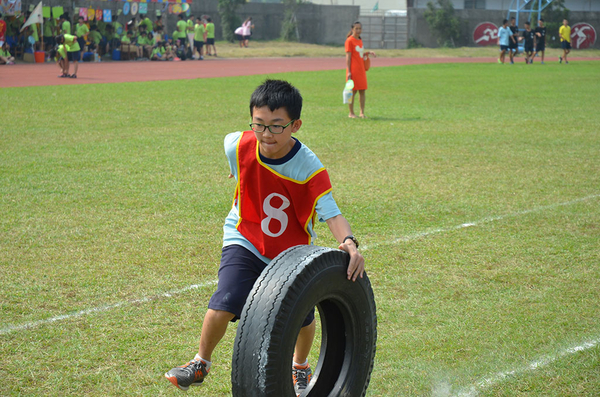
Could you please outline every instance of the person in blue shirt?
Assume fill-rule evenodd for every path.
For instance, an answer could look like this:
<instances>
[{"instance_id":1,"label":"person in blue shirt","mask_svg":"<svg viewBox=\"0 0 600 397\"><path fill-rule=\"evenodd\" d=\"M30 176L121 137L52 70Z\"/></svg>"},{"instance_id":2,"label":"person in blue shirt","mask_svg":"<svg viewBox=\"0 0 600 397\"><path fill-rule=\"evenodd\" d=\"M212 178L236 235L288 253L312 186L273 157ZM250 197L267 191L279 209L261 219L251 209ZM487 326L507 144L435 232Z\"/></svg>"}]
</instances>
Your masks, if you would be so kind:
<instances>
[{"instance_id":1,"label":"person in blue shirt","mask_svg":"<svg viewBox=\"0 0 600 397\"><path fill-rule=\"evenodd\" d=\"M509 44L510 40L514 41L514 37L512 32L508 25L508 20L504 18L502 26L498 29L498 43L500 46L500 58L498 59L498 63L505 64L505 56L508 49L509 51Z\"/></svg>"}]
</instances>

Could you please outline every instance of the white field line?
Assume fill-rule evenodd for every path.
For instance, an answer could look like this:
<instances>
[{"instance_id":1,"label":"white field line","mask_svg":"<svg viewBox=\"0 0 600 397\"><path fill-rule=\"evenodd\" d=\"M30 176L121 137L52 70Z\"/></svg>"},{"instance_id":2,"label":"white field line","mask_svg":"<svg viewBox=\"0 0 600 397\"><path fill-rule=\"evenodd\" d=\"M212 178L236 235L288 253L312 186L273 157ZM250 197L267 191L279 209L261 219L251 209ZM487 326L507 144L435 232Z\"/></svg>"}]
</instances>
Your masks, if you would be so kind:
<instances>
[{"instance_id":1,"label":"white field line","mask_svg":"<svg viewBox=\"0 0 600 397\"><path fill-rule=\"evenodd\" d=\"M29 329L63 320L80 317L88 315L107 311L121 307L128 306L140 303L144 303L164 298L168 298L194 289L198 289L217 284L217 279L200 284L196 284L177 290L167 292L153 296L138 299L119 302L113 304L96 307L79 311L74 313L66 314L18 325L9 325L0 329L0 335L22 330ZM382 245L391 245L409 241L430 235L452 231L475 226L495 221L527 214L549 210L562 206L566 206L600 197L600 194L594 194L578 199L546 206L542 206L531 209L499 216L486 218L470 223L465 223L452 227L436 229L397 238L391 241L362 247L361 251L373 249Z\"/></svg>"},{"instance_id":2,"label":"white field line","mask_svg":"<svg viewBox=\"0 0 600 397\"><path fill-rule=\"evenodd\" d=\"M465 390L461 390L456 393L450 395L458 397L474 397L484 390L504 381L507 378L520 375L530 371L534 371L538 369L549 365L563 357L593 348L600 344L600 339L589 341L573 347L567 348L556 353L555 355L543 357L526 365L513 370L498 373L481 380L475 385Z\"/></svg>"},{"instance_id":3,"label":"white field line","mask_svg":"<svg viewBox=\"0 0 600 397\"><path fill-rule=\"evenodd\" d=\"M165 298L169 298L175 295L181 294L191 290L200 289L217 284L217 280L213 280L204 283L191 285L181 289L175 290L152 296L129 300L83 310L73 313L66 314L32 322L26 323L19 325L11 325L0 329L0 335L22 330L33 328L43 325L50 324L58 321L81 317L92 314L104 312L121 307L129 306L137 304L145 303Z\"/></svg>"},{"instance_id":4,"label":"white field line","mask_svg":"<svg viewBox=\"0 0 600 397\"><path fill-rule=\"evenodd\" d=\"M387 242L378 243L371 245L363 245L362 251L376 248L383 245L394 245L402 242L406 242L436 234L448 232L465 228L477 226L488 223L514 217L525 215L532 213L541 212L554 209L562 206L566 206L590 200L595 198L599 198L600 194L594 194L581 198L565 202L545 206L535 207L530 209L493 217L484 218L477 221L465 223L459 225L443 228L434 229L405 236L403 236Z\"/></svg>"}]
</instances>

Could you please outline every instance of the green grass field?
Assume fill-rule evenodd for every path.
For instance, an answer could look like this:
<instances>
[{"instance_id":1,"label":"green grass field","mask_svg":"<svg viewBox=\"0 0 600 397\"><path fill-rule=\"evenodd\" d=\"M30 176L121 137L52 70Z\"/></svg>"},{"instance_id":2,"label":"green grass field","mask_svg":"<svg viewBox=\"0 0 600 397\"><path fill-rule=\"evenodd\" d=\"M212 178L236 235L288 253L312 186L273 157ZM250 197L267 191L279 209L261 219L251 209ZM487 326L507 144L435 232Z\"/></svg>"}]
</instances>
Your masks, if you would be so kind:
<instances>
[{"instance_id":1,"label":"green grass field","mask_svg":"<svg viewBox=\"0 0 600 397\"><path fill-rule=\"evenodd\" d=\"M600 68L598 62L573 62L569 65L449 64L371 69L365 120L350 120L342 103L343 71L280 74L298 87L304 96L303 126L296 136L315 151L330 172L336 200L362 243L378 307L378 350L368 396L600 396ZM223 221L230 206L234 187L222 149L225 133L247 128L249 95L265 76L199 80L0 89L4 104L0 148L0 395L130 395L135 396L182 395L162 377L165 371L194 357L205 307L216 285ZM214 366L204 385L187 393L205 396L230 396L231 351L236 327L231 327L213 357ZM318 225L319 245L336 246L325 225Z\"/></svg>"}]
</instances>

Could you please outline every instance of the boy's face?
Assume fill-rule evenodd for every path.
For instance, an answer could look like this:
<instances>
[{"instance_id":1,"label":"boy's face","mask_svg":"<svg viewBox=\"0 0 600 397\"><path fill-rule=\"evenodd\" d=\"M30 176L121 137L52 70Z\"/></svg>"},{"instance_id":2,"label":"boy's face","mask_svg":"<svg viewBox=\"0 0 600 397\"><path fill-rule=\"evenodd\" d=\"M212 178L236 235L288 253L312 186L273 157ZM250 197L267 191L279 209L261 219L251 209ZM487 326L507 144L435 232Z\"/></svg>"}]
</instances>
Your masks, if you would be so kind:
<instances>
[{"instance_id":1,"label":"boy's face","mask_svg":"<svg viewBox=\"0 0 600 397\"><path fill-rule=\"evenodd\" d=\"M272 134L267 127L263 133L254 132L256 138L259 143L259 150L261 155L270 159L278 159L283 157L289 153L296 142L290 136L301 128L302 120L296 120L285 128L281 134ZM285 108L279 108L272 111L266 106L258 108L256 107L253 109L252 122L268 126L275 125L286 126L291 120Z\"/></svg>"}]
</instances>

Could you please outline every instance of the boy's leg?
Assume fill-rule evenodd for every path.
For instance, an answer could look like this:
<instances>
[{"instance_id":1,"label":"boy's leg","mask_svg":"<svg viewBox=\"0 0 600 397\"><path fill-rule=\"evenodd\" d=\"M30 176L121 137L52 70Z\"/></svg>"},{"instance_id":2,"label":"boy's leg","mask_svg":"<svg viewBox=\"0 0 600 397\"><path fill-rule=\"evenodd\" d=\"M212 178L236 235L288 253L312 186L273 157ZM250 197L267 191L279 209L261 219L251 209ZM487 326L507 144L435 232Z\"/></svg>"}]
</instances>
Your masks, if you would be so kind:
<instances>
[{"instance_id":1,"label":"boy's leg","mask_svg":"<svg viewBox=\"0 0 600 397\"><path fill-rule=\"evenodd\" d=\"M314 340L316 327L316 320L313 320L312 323L307 326L301 328L296 342L294 355L293 359L295 363L302 364L306 362L312 346Z\"/></svg>"},{"instance_id":2,"label":"boy's leg","mask_svg":"<svg viewBox=\"0 0 600 397\"><path fill-rule=\"evenodd\" d=\"M198 354L205 360L212 361L212 353L217 345L223 337L227 329L228 323L236 316L232 313L218 310L208 309L205 315L202 330Z\"/></svg>"},{"instance_id":3,"label":"boy's leg","mask_svg":"<svg viewBox=\"0 0 600 397\"><path fill-rule=\"evenodd\" d=\"M76 76L78 71L78 64L77 60L74 60L74 71L73 76Z\"/></svg>"}]
</instances>

